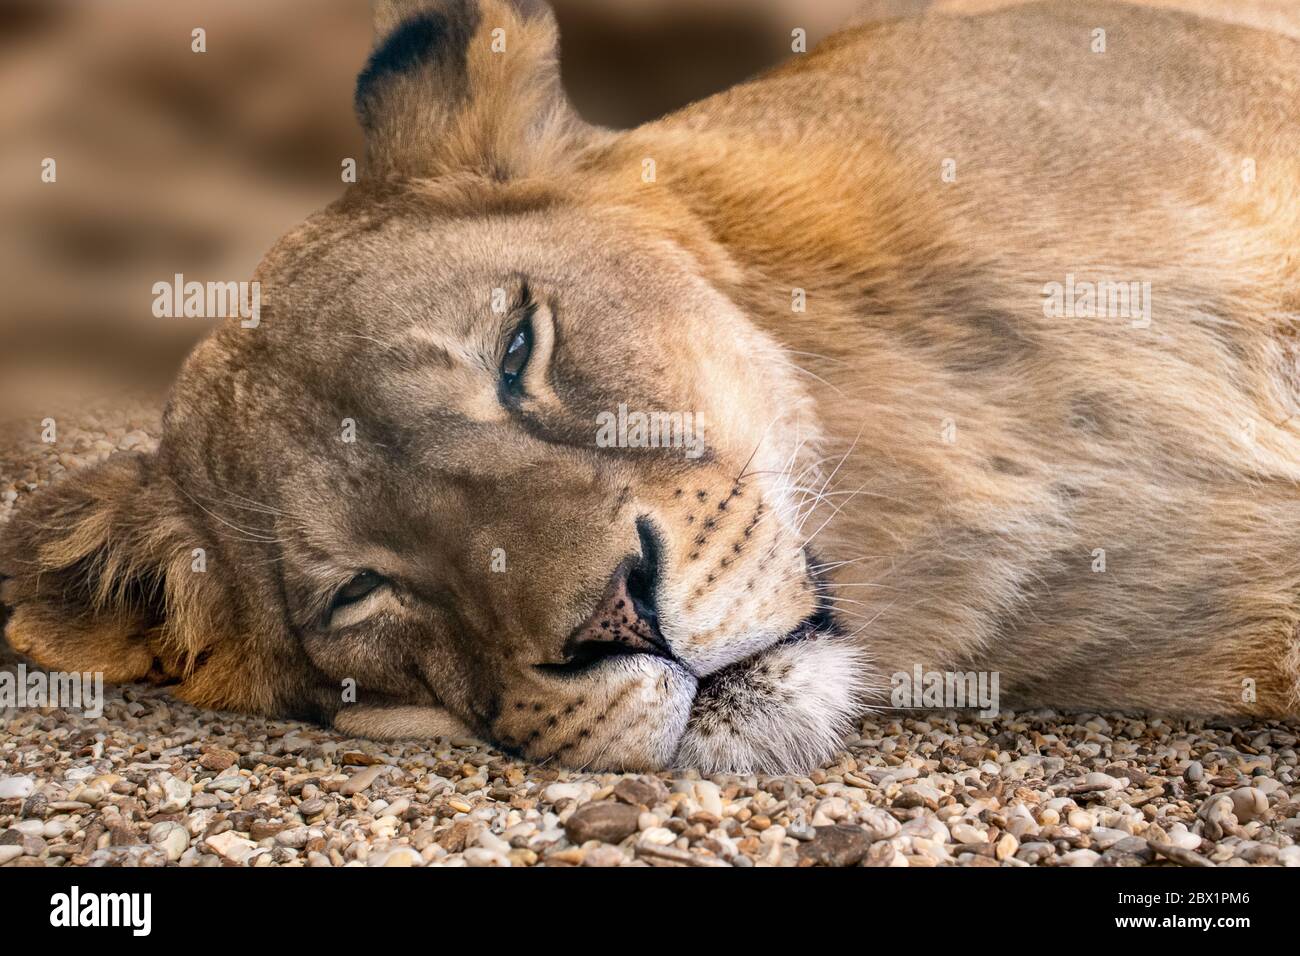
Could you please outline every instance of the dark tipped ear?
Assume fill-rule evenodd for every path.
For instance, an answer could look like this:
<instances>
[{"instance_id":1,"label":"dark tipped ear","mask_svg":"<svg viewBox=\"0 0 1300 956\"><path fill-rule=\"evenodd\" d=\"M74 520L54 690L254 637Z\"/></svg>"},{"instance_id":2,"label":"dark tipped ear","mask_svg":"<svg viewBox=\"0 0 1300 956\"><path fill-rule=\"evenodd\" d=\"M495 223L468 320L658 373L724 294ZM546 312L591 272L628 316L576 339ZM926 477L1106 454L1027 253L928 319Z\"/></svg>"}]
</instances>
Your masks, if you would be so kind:
<instances>
[{"instance_id":1,"label":"dark tipped ear","mask_svg":"<svg viewBox=\"0 0 1300 956\"><path fill-rule=\"evenodd\" d=\"M375 0L377 46L357 81L356 108L366 134L369 175L386 178L433 177L469 172L503 180L539 174L564 161L590 131L574 113L561 86L558 65L558 32L551 11L539 0Z\"/></svg>"},{"instance_id":2,"label":"dark tipped ear","mask_svg":"<svg viewBox=\"0 0 1300 956\"><path fill-rule=\"evenodd\" d=\"M154 477L152 456L127 454L73 473L35 494L0 531L0 602L7 610L3 636L12 648L53 671L100 671L110 683L146 679L169 683L184 679L197 666L214 631L209 611L222 604L205 569L203 556L169 484Z\"/></svg>"}]
</instances>

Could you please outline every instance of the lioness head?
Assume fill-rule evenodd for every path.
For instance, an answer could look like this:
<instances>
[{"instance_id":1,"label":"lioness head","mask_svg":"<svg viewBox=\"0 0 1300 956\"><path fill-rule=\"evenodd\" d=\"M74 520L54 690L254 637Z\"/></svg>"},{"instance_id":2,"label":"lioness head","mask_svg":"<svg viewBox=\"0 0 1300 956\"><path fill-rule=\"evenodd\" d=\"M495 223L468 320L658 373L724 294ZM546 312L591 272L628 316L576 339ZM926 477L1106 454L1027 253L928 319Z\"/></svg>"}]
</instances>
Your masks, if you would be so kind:
<instances>
[{"instance_id":1,"label":"lioness head","mask_svg":"<svg viewBox=\"0 0 1300 956\"><path fill-rule=\"evenodd\" d=\"M544 6L495 0L445 0L381 8L379 45L358 81L357 107L369 140L365 173L344 198L282 239L259 267L260 321L231 321L194 351L176 383L156 455L120 455L37 494L4 531L0 560L9 644L51 669L101 670L109 680L156 679L196 704L332 721L347 732L372 735L477 734L530 759L607 768L794 769L826 756L857 707L859 670L851 644L836 635L806 543L807 490L817 485L816 424L790 361L712 282L720 255L662 207L628 198L646 184L600 168L598 155L614 135L586 127L568 108L557 79L554 23Z\"/></svg>"}]
</instances>

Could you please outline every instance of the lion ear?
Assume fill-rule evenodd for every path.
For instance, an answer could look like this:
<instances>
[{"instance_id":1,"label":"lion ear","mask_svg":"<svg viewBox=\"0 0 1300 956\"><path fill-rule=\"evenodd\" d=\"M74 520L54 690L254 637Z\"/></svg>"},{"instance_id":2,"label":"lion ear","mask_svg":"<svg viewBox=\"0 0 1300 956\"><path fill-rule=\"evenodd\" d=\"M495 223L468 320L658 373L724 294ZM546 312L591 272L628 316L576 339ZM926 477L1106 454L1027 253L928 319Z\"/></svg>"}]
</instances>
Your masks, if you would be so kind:
<instances>
[{"instance_id":1,"label":"lion ear","mask_svg":"<svg viewBox=\"0 0 1300 956\"><path fill-rule=\"evenodd\" d=\"M467 172L502 181L536 175L561 163L590 132L571 107L561 86L558 64L558 31L551 10L539 0L375 0L376 48L357 80L355 105L366 135L369 172L382 178L435 177Z\"/></svg>"},{"instance_id":2,"label":"lion ear","mask_svg":"<svg viewBox=\"0 0 1300 956\"><path fill-rule=\"evenodd\" d=\"M153 455L123 454L91 467L72 472L62 480L37 492L0 531L0 603L7 611L3 637L13 649L53 671L100 671L110 683L149 679L161 682L180 681L193 669L212 630L203 610L220 606L207 573L203 554L168 483L155 479Z\"/></svg>"}]
</instances>

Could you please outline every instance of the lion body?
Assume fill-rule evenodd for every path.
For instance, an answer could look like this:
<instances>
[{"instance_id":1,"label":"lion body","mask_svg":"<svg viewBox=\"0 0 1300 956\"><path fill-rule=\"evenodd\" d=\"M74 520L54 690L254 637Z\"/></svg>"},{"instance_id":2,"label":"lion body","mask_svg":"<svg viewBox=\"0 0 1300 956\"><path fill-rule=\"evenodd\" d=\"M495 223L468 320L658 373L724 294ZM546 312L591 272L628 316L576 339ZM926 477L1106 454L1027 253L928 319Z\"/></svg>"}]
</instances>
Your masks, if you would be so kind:
<instances>
[{"instance_id":1,"label":"lion body","mask_svg":"<svg viewBox=\"0 0 1300 956\"><path fill-rule=\"evenodd\" d=\"M1168 14L1107 5L1039 4L973 19L930 18L868 25L839 35L807 58L622 139L600 162L628 168L654 157L659 180L725 248L734 271L716 280L808 370L832 453L848 453L833 485L844 497L817 547L837 560L858 559L835 574L864 624L863 639L885 674L925 667L1000 671L1004 696L1029 704L1294 713L1296 698L1300 448L1295 331L1300 299L1300 45L1285 37ZM1045 286L1071 281L1149 283L1149 315L1045 315ZM1108 30L1104 54L1089 46L1097 25ZM806 312L792 311L792 290L806 292Z\"/></svg>"}]
</instances>

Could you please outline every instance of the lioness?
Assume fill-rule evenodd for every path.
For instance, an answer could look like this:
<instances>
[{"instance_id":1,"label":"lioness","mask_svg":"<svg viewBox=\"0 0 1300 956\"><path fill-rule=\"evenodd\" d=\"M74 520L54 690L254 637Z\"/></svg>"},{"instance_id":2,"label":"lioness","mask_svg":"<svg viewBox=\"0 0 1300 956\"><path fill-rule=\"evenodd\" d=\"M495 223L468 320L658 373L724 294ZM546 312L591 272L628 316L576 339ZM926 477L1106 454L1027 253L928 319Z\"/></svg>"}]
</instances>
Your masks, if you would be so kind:
<instances>
[{"instance_id":1,"label":"lioness","mask_svg":"<svg viewBox=\"0 0 1300 956\"><path fill-rule=\"evenodd\" d=\"M356 104L369 141L365 175L342 199L286 236L260 265L261 321L233 321L194 350L175 386L156 455L120 455L37 493L5 530L0 564L9 643L44 665L168 683L196 705L310 718L364 735L478 734L527 758L589 767L789 771L822 761L866 707L886 703L892 673L996 671L1005 703L1263 716L1300 711L1300 389L1295 331L1300 303L1300 43L1276 34L1116 4L1046 3L971 18L925 17L850 28L770 74L630 133L589 128L568 106L558 80L555 25L544 5L503 0L428 0L379 5L377 48L358 80ZM702 443L677 442L686 421Z\"/></svg>"}]
</instances>

